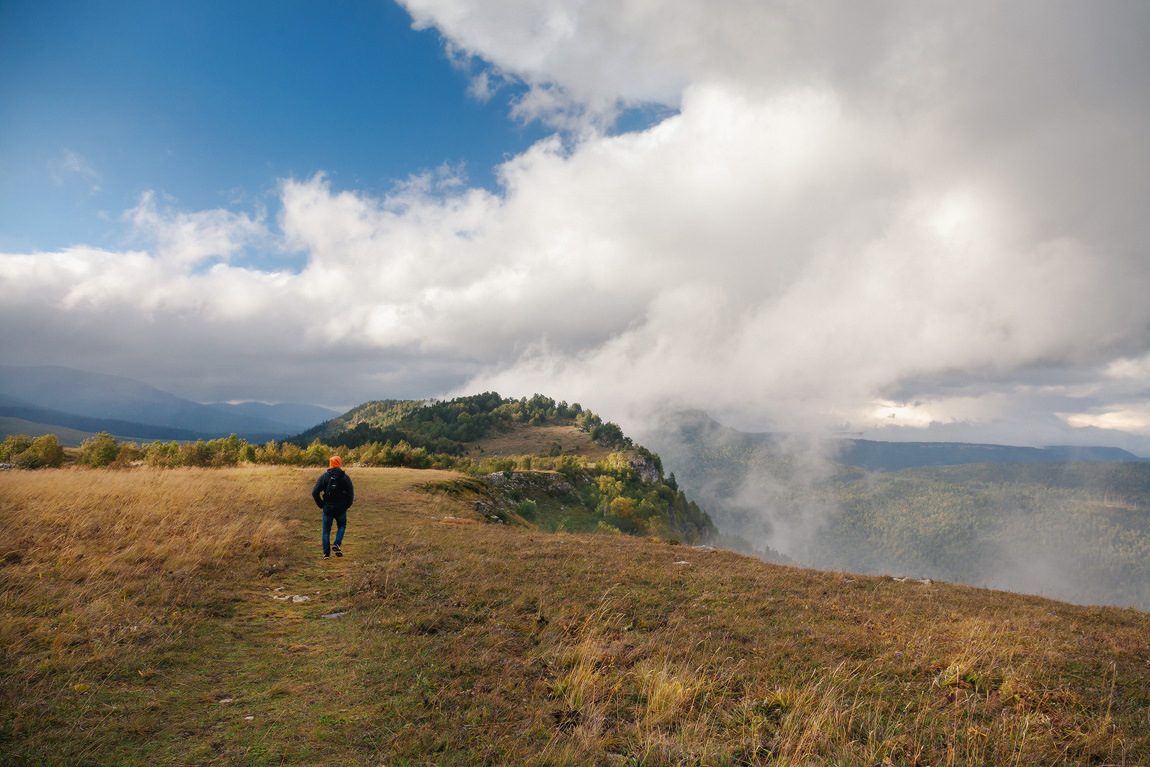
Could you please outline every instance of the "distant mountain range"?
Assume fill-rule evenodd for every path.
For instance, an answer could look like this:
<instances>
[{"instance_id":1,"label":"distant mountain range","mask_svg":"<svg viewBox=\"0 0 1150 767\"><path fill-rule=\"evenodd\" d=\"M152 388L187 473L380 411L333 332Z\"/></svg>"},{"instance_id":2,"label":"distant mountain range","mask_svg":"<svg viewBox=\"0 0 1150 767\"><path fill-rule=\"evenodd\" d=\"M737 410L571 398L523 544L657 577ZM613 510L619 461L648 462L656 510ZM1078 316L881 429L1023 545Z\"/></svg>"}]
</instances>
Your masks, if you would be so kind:
<instances>
[{"instance_id":1,"label":"distant mountain range","mask_svg":"<svg viewBox=\"0 0 1150 767\"><path fill-rule=\"evenodd\" d=\"M204 404L185 399L132 379L56 366L24 367L0 366L0 416L86 432L106 431L119 437L143 440L187 440L216 438L234 433L251 441L286 438L340 414L335 411L311 405L289 404L269 405L255 402Z\"/></svg>"},{"instance_id":2,"label":"distant mountain range","mask_svg":"<svg viewBox=\"0 0 1150 767\"><path fill-rule=\"evenodd\" d=\"M1028 447L987 444L930 442L890 442L845 438L805 438L797 438L808 447L816 447L823 457L840 464L858 467L871 472L891 472L910 468L991 463L1139 462L1147 460L1121 448L1089 446L1072 446ZM784 445L797 441L793 435L770 433L747 433L720 424L701 410L672 412L651 433L642 435L643 441L666 458L684 450L725 448L741 451Z\"/></svg>"}]
</instances>

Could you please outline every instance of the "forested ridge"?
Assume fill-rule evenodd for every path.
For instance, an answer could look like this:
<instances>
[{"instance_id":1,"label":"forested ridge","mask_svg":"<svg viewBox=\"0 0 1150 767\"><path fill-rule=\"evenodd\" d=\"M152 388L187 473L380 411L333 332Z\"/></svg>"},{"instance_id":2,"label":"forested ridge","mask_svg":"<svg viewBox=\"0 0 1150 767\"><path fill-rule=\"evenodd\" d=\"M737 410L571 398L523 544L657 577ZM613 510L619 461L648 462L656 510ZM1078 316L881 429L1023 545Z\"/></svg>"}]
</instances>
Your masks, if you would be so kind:
<instances>
[{"instance_id":1,"label":"forested ridge","mask_svg":"<svg viewBox=\"0 0 1150 767\"><path fill-rule=\"evenodd\" d=\"M587 432L594 441L613 447L628 447L632 444L617 424L606 422L577 403L571 405L539 394L529 398L504 398L494 391L442 401L383 400L364 403L341 416L314 427L292 439L303 447L318 438L328 444L355 447L372 442L382 443L403 441L413 446L448 455L463 455L466 444L481 439L495 430L506 430L517 424L531 426L549 423L569 424Z\"/></svg>"}]
</instances>

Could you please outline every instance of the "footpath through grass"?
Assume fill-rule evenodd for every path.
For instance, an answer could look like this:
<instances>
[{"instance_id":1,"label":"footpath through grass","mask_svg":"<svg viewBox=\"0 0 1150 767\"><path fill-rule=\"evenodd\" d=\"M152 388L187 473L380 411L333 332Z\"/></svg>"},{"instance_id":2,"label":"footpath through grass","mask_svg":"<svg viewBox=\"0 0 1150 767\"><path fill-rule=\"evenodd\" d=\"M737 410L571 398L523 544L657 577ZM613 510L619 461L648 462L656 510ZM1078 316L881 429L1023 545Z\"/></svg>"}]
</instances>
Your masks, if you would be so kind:
<instances>
[{"instance_id":1,"label":"footpath through grass","mask_svg":"<svg viewBox=\"0 0 1150 767\"><path fill-rule=\"evenodd\" d=\"M320 560L318 512L308 496L318 470L251 469L9 472L0 476L0 765L490 765L1150 764L1150 616L1130 610L1078 607L1036 598L959 587L784 568L728 553L621 536L558 535L478 521L471 492L446 472L352 468L357 491L342 558Z\"/></svg>"}]
</instances>

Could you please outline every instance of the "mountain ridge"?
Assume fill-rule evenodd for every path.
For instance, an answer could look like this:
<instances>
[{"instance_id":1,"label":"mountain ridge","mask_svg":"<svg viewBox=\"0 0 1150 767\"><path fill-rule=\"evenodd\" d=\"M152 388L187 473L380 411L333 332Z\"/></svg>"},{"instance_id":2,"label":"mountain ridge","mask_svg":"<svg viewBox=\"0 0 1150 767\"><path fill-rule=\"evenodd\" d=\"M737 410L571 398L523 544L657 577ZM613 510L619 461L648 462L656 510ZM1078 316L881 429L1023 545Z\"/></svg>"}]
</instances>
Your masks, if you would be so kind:
<instances>
[{"instance_id":1,"label":"mountain ridge","mask_svg":"<svg viewBox=\"0 0 1150 767\"><path fill-rule=\"evenodd\" d=\"M141 439L189 439L222 437L232 433L254 440L282 439L298 432L302 425L300 418L303 413L315 412L316 417L334 412L309 405L246 403L236 405L199 403L179 397L134 379L58 366L0 366L0 414L44 424L89 431L105 431ZM282 422L266 416L286 414L290 420Z\"/></svg>"},{"instance_id":2,"label":"mountain ridge","mask_svg":"<svg viewBox=\"0 0 1150 767\"><path fill-rule=\"evenodd\" d=\"M659 424L651 433L671 430L680 432L687 439L705 439L710 442L719 441L737 446L776 445L792 440L805 441L819 448L829 460L875 472L894 471L925 466L948 466L983 463L1059 463L1081 461L1113 463L1150 461L1122 448L1103 446L1056 446L1036 447L981 443L922 441L889 441L844 437L813 436L770 432L744 432L720 423L700 409L674 411L662 416Z\"/></svg>"},{"instance_id":3,"label":"mountain ridge","mask_svg":"<svg viewBox=\"0 0 1150 767\"><path fill-rule=\"evenodd\" d=\"M249 417L260 418L297 429L307 429L339 415L339 411L318 406L296 403L281 403L271 404L254 401L233 403L206 403L208 407Z\"/></svg>"}]
</instances>

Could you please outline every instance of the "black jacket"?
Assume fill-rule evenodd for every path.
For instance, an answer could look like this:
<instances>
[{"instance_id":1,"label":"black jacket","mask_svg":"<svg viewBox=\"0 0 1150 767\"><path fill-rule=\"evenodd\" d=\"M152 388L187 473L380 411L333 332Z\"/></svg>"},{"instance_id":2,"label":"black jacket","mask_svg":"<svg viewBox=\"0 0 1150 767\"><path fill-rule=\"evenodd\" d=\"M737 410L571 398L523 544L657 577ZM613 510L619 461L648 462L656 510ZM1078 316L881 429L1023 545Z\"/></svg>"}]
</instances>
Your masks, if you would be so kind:
<instances>
[{"instance_id":1,"label":"black jacket","mask_svg":"<svg viewBox=\"0 0 1150 767\"><path fill-rule=\"evenodd\" d=\"M330 516L338 516L346 511L352 504L354 497L354 488L350 478L341 468L329 468L317 481L311 493L318 507L322 508ZM329 476L334 476L338 482L342 483L345 496L339 499L334 498L326 499Z\"/></svg>"}]
</instances>

